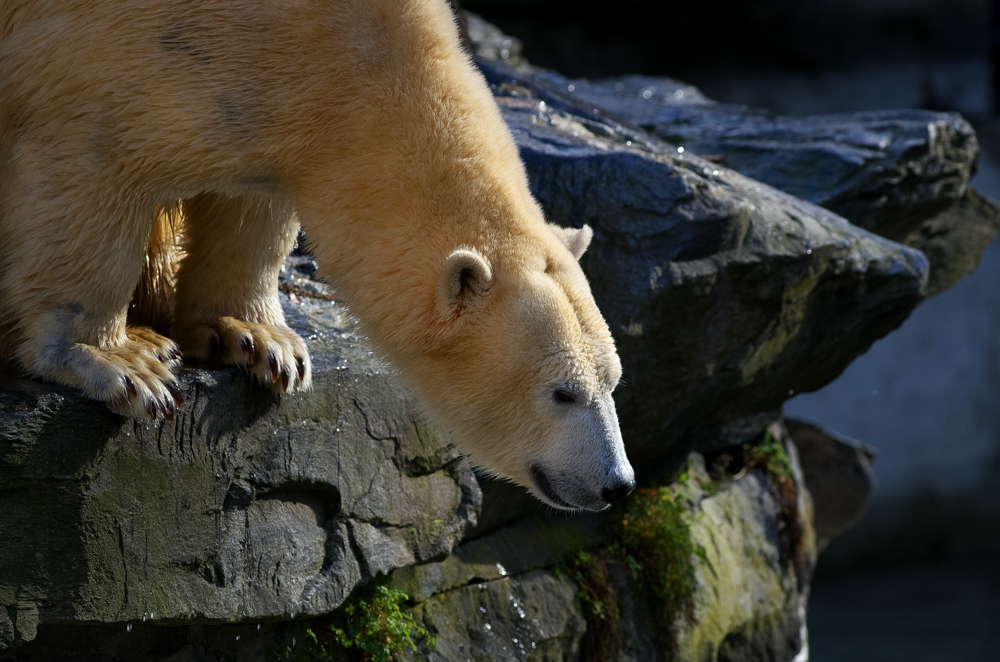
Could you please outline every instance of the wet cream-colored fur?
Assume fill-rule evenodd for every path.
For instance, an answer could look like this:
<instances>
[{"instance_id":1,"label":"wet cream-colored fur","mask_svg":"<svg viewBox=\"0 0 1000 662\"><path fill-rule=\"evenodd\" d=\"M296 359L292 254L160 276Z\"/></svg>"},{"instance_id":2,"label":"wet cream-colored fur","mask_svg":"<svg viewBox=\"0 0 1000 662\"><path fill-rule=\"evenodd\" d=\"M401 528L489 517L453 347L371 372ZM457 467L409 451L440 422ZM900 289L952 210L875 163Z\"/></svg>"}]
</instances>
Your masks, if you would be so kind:
<instances>
[{"instance_id":1,"label":"wet cream-colored fur","mask_svg":"<svg viewBox=\"0 0 1000 662\"><path fill-rule=\"evenodd\" d=\"M323 274L340 290L370 337L423 399L431 415L489 469L518 481L556 507L599 509L632 484L610 395L621 374L613 343L576 260L589 240L589 232L550 229L530 194L517 150L483 80L460 48L453 18L444 0L209 0L161 2L126 0L4 0L0 5L0 351L33 376L73 386L129 416L172 417L180 398L171 370L183 355L236 364L279 391L309 387L310 369L306 345L285 324L277 296L277 274L302 222ZM171 340L131 320L172 314ZM184 254L178 268L171 258L175 240Z\"/></svg>"}]
</instances>

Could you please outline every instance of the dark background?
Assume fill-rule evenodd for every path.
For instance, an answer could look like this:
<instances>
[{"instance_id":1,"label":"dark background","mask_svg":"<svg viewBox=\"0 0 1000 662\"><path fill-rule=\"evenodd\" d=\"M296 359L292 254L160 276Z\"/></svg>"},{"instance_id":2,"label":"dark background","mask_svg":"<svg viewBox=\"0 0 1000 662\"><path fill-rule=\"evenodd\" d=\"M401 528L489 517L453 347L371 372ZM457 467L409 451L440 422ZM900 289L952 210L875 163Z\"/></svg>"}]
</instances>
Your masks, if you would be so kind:
<instances>
[{"instance_id":1,"label":"dark background","mask_svg":"<svg viewBox=\"0 0 1000 662\"><path fill-rule=\"evenodd\" d=\"M524 56L534 65L557 70L569 76L594 78L629 73L672 76L699 86L710 96L720 98L726 88L713 89L718 76L758 75L778 72L811 75L826 71L937 61L986 60L992 58L990 22L993 14L990 0L721 0L683 3L658 0L618 0L614 3L585 0L462 0L462 7L477 13L524 42ZM937 99L923 105L947 106L947 99Z\"/></svg>"}]
</instances>

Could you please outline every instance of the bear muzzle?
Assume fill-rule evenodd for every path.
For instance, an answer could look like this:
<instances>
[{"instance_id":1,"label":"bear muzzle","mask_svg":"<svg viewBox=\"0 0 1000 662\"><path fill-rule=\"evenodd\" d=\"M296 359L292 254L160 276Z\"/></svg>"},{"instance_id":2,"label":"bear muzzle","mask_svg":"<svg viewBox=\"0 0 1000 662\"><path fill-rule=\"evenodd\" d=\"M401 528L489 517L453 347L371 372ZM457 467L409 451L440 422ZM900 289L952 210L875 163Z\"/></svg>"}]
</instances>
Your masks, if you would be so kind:
<instances>
[{"instance_id":1,"label":"bear muzzle","mask_svg":"<svg viewBox=\"0 0 1000 662\"><path fill-rule=\"evenodd\" d=\"M586 485L560 472L547 472L539 463L530 466L530 474L534 490L541 500L558 509L573 510L602 511L629 495L634 489L636 484L629 465L625 465L626 472L609 474L600 485Z\"/></svg>"},{"instance_id":2,"label":"bear muzzle","mask_svg":"<svg viewBox=\"0 0 1000 662\"><path fill-rule=\"evenodd\" d=\"M551 440L547 452L539 453L528 464L531 491L547 504L560 509L600 511L629 495L635 488L634 472L626 456L613 400L609 392L564 418L561 433Z\"/></svg>"}]
</instances>

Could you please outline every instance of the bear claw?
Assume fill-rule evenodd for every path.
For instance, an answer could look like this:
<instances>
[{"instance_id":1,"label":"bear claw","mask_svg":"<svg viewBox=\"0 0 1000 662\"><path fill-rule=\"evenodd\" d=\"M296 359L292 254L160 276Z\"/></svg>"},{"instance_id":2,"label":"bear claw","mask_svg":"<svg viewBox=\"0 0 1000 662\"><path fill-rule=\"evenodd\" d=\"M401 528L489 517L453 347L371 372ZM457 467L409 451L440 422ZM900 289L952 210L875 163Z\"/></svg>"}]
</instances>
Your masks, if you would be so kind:
<instances>
[{"instance_id":1,"label":"bear claw","mask_svg":"<svg viewBox=\"0 0 1000 662\"><path fill-rule=\"evenodd\" d=\"M268 358L268 362L271 374L271 380L272 384L277 382L279 375L278 365L276 357L272 354L269 354Z\"/></svg>"},{"instance_id":2,"label":"bear claw","mask_svg":"<svg viewBox=\"0 0 1000 662\"><path fill-rule=\"evenodd\" d=\"M67 350L68 354L58 365L47 365L42 358L29 367L34 374L79 388L86 397L103 402L113 411L137 420L169 418L168 414L176 415L176 407L163 406L159 401L181 402L181 390L172 371L178 364L179 353L175 343L145 327L127 327L122 340L107 347L76 342Z\"/></svg>"},{"instance_id":3,"label":"bear claw","mask_svg":"<svg viewBox=\"0 0 1000 662\"><path fill-rule=\"evenodd\" d=\"M256 363L257 360L256 349L252 338L248 337L243 337L240 341L241 349L248 355L250 364Z\"/></svg>"},{"instance_id":4,"label":"bear claw","mask_svg":"<svg viewBox=\"0 0 1000 662\"><path fill-rule=\"evenodd\" d=\"M182 406L183 402L183 398L179 389L176 383L172 382L168 382L165 386L168 391L173 399L176 407Z\"/></svg>"},{"instance_id":5,"label":"bear claw","mask_svg":"<svg viewBox=\"0 0 1000 662\"><path fill-rule=\"evenodd\" d=\"M286 392L307 389L311 383L311 369L308 351L302 338L284 324L269 324L239 320L232 317L220 317L207 322L191 325L175 325L175 331L180 339L186 355L191 358L219 363L234 365L244 370L259 383L270 386L274 391Z\"/></svg>"}]
</instances>

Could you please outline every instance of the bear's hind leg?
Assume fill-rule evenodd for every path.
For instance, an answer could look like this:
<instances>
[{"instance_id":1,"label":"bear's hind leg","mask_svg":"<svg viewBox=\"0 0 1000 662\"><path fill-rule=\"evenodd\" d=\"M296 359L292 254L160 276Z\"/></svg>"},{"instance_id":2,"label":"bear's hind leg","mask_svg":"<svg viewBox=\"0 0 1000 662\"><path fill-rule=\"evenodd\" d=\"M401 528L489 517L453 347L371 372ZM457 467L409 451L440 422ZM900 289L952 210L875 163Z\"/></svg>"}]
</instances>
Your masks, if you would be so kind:
<instances>
[{"instance_id":1,"label":"bear's hind leg","mask_svg":"<svg viewBox=\"0 0 1000 662\"><path fill-rule=\"evenodd\" d=\"M277 292L279 271L297 236L298 224L290 202L279 197L248 195L234 197L207 193L183 202L184 254L177 275L176 304L172 336L177 339L188 357L240 366L260 382L282 391L308 388L311 383L311 368L308 351L303 340L286 325Z\"/></svg>"}]
</instances>

